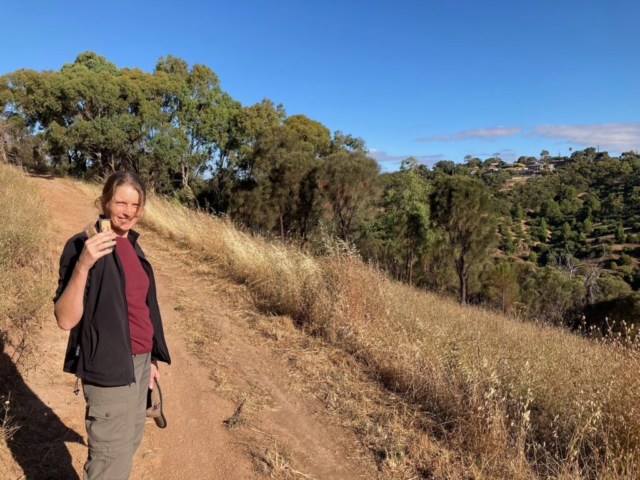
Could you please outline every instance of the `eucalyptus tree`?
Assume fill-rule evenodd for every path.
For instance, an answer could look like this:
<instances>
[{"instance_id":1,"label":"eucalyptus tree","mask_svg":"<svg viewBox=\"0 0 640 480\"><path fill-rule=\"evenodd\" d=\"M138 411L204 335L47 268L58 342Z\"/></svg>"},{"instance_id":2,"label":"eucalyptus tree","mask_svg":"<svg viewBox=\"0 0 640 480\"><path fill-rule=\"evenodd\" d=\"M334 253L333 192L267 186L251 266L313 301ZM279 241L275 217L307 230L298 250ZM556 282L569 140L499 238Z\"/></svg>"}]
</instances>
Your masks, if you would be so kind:
<instances>
[{"instance_id":1,"label":"eucalyptus tree","mask_svg":"<svg viewBox=\"0 0 640 480\"><path fill-rule=\"evenodd\" d=\"M207 66L195 63L190 69L184 60L169 55L161 58L156 65L155 74L165 73L169 78L170 89L166 91L163 101L163 108L170 115L172 124L177 130L176 139L182 151L179 160L179 171L182 189L190 190L190 180L201 175L226 151L228 140L229 124L236 111L240 109L240 105L221 89L217 75Z\"/></svg>"},{"instance_id":2,"label":"eucalyptus tree","mask_svg":"<svg viewBox=\"0 0 640 480\"><path fill-rule=\"evenodd\" d=\"M328 203L328 210L330 211L337 235L345 242L349 242L356 225L357 219L365 213L377 198L380 192L379 177L379 167L376 161L361 151L349 151L343 150L330 155L324 160L319 185Z\"/></svg>"},{"instance_id":3,"label":"eucalyptus tree","mask_svg":"<svg viewBox=\"0 0 640 480\"><path fill-rule=\"evenodd\" d=\"M376 219L377 233L381 240L383 262L389 270L394 271L396 277L405 281L411 286L413 280L413 270L417 259L428 245L430 240L429 193L430 185L424 176L419 174L417 159L412 157L402 161L399 171L389 175L381 201L382 209Z\"/></svg>"},{"instance_id":4,"label":"eucalyptus tree","mask_svg":"<svg viewBox=\"0 0 640 480\"><path fill-rule=\"evenodd\" d=\"M158 124L164 120L157 116L161 106L157 83L152 76L137 69L118 69L113 63L91 51L78 55L74 63L67 63L57 72L25 70L19 70L3 76L0 88L0 96L4 109L15 116L20 116L32 133L43 132L46 140L48 156L54 164L67 164L73 172L90 172L102 175L124 168L139 171L141 167L141 159L149 154L146 148L151 132L162 130Z\"/></svg>"},{"instance_id":5,"label":"eucalyptus tree","mask_svg":"<svg viewBox=\"0 0 640 480\"><path fill-rule=\"evenodd\" d=\"M254 145L252 154L247 164L244 176L237 184L232 201L232 212L250 226L270 230L279 229L280 237L286 239L299 202L300 188L307 173L317 165L313 149L310 143L304 141L298 133L286 125L275 125L266 129Z\"/></svg>"},{"instance_id":6,"label":"eucalyptus tree","mask_svg":"<svg viewBox=\"0 0 640 480\"><path fill-rule=\"evenodd\" d=\"M213 211L225 213L230 212L240 203L231 198L239 191L246 189L252 182L251 171L254 155L254 150L260 137L268 128L282 124L286 114L281 104L276 106L269 100L264 98L261 102L248 106L240 107L231 111L225 130L220 132L218 140L218 149L214 159L210 166L211 176L205 188L199 196Z\"/></svg>"},{"instance_id":7,"label":"eucalyptus tree","mask_svg":"<svg viewBox=\"0 0 640 480\"><path fill-rule=\"evenodd\" d=\"M470 177L450 176L441 176L436 182L430 196L430 218L440 229L445 245L449 250L459 281L459 298L462 305L467 303L469 275L471 270L489 257L495 244L496 234L495 214L492 196L486 187L479 181Z\"/></svg>"},{"instance_id":8,"label":"eucalyptus tree","mask_svg":"<svg viewBox=\"0 0 640 480\"><path fill-rule=\"evenodd\" d=\"M342 131L338 130L334 132L331 142L331 152L334 153L345 150L348 151L357 151L367 153L366 144L362 138L354 136L350 134L344 134Z\"/></svg>"},{"instance_id":9,"label":"eucalyptus tree","mask_svg":"<svg viewBox=\"0 0 640 480\"><path fill-rule=\"evenodd\" d=\"M316 158L325 157L330 153L332 141L329 129L319 122L309 118L304 115L299 114L287 117L283 123L292 130L297 133L302 142L306 142Z\"/></svg>"}]
</instances>

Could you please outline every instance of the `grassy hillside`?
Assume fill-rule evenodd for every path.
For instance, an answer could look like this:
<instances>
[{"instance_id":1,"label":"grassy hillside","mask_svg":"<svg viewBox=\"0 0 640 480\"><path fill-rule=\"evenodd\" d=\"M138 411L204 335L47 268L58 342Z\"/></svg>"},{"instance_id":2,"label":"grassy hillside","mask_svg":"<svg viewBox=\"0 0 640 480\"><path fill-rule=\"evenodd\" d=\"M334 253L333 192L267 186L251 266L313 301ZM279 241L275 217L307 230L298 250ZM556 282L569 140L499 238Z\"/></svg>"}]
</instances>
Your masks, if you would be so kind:
<instances>
[{"instance_id":1,"label":"grassy hillside","mask_svg":"<svg viewBox=\"0 0 640 480\"><path fill-rule=\"evenodd\" d=\"M54 279L52 268L51 248L48 243L49 223L44 206L44 202L26 175L13 167L0 163L0 357L4 357L0 360L0 463L6 463L11 456L6 443L17 427L13 424L13 406L10 397L13 377L8 373L14 371L7 363L16 364L23 370L29 368L32 357L29 353L31 346L29 336L40 326L52 296ZM4 355L10 355L10 360Z\"/></svg>"},{"instance_id":2,"label":"grassy hillside","mask_svg":"<svg viewBox=\"0 0 640 480\"><path fill-rule=\"evenodd\" d=\"M43 200L26 175L16 168L0 163L0 293L0 333L8 343L18 344L39 326L52 295L54 278L51 264L52 252L48 239L49 233L49 221Z\"/></svg>"},{"instance_id":3,"label":"grassy hillside","mask_svg":"<svg viewBox=\"0 0 640 480\"><path fill-rule=\"evenodd\" d=\"M352 360L336 363L346 378L358 367L387 390L386 406L395 416L374 416L366 399L357 396L357 414L370 417L370 432L353 428L359 436L374 434L385 437L384 447L374 451L387 478L499 478L522 479L547 478L636 478L640 457L640 381L637 376L640 360L634 351L617 344L595 343L555 328L525 323L485 310L460 306L452 301L393 282L335 244L324 257L312 258L295 248L269 242L238 230L230 223L157 198L150 199L143 222L160 236L179 242L188 249L195 263L211 265L232 281L245 286L252 294L257 307L267 313L290 316L303 330L344 353ZM54 280L47 268L47 220L43 205L25 176L0 164L2 271L1 321L3 331L30 331L49 298ZM412 475L391 475L401 467ZM411 419L400 427L394 424L400 418ZM405 415L408 404L412 415Z\"/></svg>"},{"instance_id":4,"label":"grassy hillside","mask_svg":"<svg viewBox=\"0 0 640 480\"><path fill-rule=\"evenodd\" d=\"M470 478L634 478L640 457L640 381L637 374L640 362L635 352L616 344L596 343L558 329L521 322L486 310L462 307L451 301L391 281L353 256L339 252L320 258L311 258L298 250L243 233L228 222L153 198L145 214L145 223L161 235L183 242L201 262L213 263L233 281L247 285L262 311L290 316L306 330L347 352L361 365L365 365L387 389L420 408L425 421L419 426L466 462ZM416 441L408 441L395 455L415 464L417 473L427 454Z\"/></svg>"}]
</instances>

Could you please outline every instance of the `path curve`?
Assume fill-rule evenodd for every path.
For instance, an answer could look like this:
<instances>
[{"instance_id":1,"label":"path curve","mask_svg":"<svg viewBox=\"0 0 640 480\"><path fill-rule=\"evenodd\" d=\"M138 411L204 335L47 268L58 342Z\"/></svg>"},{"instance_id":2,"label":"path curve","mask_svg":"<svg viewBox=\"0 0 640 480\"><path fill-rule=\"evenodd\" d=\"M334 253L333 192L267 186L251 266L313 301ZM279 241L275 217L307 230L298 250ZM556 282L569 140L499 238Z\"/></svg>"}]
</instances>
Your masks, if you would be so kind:
<instances>
[{"instance_id":1,"label":"path curve","mask_svg":"<svg viewBox=\"0 0 640 480\"><path fill-rule=\"evenodd\" d=\"M214 479L243 480L257 478L255 457L261 441L277 441L288 449L290 467L280 478L347 479L363 478L360 471L343 447L346 433L337 428L324 425L313 413L323 407L290 391L286 376L268 350L247 331L247 323L233 312L205 280L190 273L168 247L166 241L141 228L140 242L156 273L159 301L173 362L172 366L161 365L161 381L168 425L167 429L159 430L151 420L147 422L144 440L134 459L133 480ZM42 329L39 350L48 359L26 379L30 387L60 418L68 427L84 435L84 399L73 394L74 377L60 372L67 334L55 326L53 316ZM196 305L203 321L214 322L221 332L214 348L235 393L252 390L269 392L268 408L259 412L249 427L231 431L222 423L231 417L238 405L231 395L218 394L211 365L205 365L192 354L185 334L184 316L181 312L183 304ZM66 239L79 231L98 215L90 196L67 179L33 178L51 214L53 227L53 241L61 249ZM76 471L80 472L86 456L86 447L77 443L67 443Z\"/></svg>"}]
</instances>

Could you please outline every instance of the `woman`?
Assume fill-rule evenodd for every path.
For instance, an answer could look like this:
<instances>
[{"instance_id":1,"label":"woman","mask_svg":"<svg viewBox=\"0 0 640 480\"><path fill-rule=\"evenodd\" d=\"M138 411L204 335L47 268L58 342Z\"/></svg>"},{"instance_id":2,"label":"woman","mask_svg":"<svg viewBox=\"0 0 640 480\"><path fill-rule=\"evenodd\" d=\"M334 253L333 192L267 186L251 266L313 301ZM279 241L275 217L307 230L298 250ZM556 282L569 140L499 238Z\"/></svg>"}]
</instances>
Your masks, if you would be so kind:
<instances>
[{"instance_id":1,"label":"woman","mask_svg":"<svg viewBox=\"0 0 640 480\"><path fill-rule=\"evenodd\" d=\"M109 177L96 204L101 206L104 217L110 221L111 229L88 237L86 232L77 234L66 243L60 261L59 283L55 298L55 314L59 327L70 332L63 371L74 373L82 382L87 407L85 420L89 443L88 459L84 467L84 479L126 479L129 475L133 456L141 441L145 422L147 392L159 377L157 361L171 362L165 342L152 269L137 241L139 234L132 229L143 213L146 196L144 184L138 175L130 172L116 172Z\"/></svg>"}]
</instances>

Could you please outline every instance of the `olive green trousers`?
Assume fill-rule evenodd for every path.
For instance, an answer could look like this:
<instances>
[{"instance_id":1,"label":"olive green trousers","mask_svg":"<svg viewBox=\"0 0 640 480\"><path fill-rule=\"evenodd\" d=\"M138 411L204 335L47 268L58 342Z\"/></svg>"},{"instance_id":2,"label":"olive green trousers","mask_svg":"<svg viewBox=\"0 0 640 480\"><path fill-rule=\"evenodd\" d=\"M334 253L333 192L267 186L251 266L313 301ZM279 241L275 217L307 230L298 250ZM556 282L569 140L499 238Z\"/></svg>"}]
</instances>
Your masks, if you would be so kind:
<instances>
[{"instance_id":1,"label":"olive green trousers","mask_svg":"<svg viewBox=\"0 0 640 480\"><path fill-rule=\"evenodd\" d=\"M150 375L150 354L133 355L136 382L129 385L114 387L106 387L83 382L83 392L87 403L85 421L88 438L88 458L84 466L84 480L127 480L131 470L133 457L142 440L146 418L146 406L148 386Z\"/></svg>"}]
</instances>

